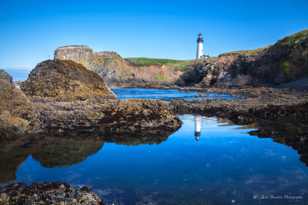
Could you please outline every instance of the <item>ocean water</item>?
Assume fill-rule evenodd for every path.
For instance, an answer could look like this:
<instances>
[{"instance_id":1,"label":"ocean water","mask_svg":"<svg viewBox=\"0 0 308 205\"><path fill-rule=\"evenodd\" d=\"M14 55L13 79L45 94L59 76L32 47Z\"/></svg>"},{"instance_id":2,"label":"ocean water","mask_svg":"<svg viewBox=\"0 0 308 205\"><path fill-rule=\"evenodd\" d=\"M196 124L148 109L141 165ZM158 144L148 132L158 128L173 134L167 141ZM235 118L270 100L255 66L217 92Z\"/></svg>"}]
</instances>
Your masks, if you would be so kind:
<instances>
[{"instance_id":1,"label":"ocean water","mask_svg":"<svg viewBox=\"0 0 308 205\"><path fill-rule=\"evenodd\" d=\"M211 100L231 100L236 98L238 97L225 93L206 92L188 91L183 91L175 89L164 89L142 88L112 88L113 92L119 97L117 98L121 100L132 99L143 99L160 100L164 100L168 101L173 100L187 100L185 101L200 100L208 99Z\"/></svg>"},{"instance_id":2,"label":"ocean water","mask_svg":"<svg viewBox=\"0 0 308 205\"><path fill-rule=\"evenodd\" d=\"M160 100L164 100L168 101L176 99L189 101L196 100L202 100L207 99L214 100L212 99L219 100L230 100L238 98L237 96L233 96L229 94L225 93L206 92L188 91L182 91L174 89L162 89L140 88L112 88L113 92L117 95L119 100L132 99L145 99ZM26 80L30 72L29 70L25 69L5 69L13 78L14 81L22 81Z\"/></svg>"},{"instance_id":3,"label":"ocean water","mask_svg":"<svg viewBox=\"0 0 308 205\"><path fill-rule=\"evenodd\" d=\"M7 72L12 76L14 81L23 81L27 79L28 75L30 72L30 70L26 69L21 69L23 68L17 69L10 68L6 69L3 69Z\"/></svg>"}]
</instances>

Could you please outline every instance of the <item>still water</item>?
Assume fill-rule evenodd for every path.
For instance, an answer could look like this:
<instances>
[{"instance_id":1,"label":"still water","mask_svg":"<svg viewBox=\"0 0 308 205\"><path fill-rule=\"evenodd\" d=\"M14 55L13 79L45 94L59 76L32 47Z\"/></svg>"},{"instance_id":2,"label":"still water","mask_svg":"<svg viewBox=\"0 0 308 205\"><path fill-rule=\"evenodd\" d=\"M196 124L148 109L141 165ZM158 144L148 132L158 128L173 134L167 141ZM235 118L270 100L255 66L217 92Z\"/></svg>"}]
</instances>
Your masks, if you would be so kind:
<instances>
[{"instance_id":1,"label":"still water","mask_svg":"<svg viewBox=\"0 0 308 205\"><path fill-rule=\"evenodd\" d=\"M176 132L167 138L159 141L149 141L144 144L139 144L130 140L114 143L101 141L93 139L56 140L37 147L35 151L22 157L23 149L34 150L26 146L12 151L12 159L7 159L10 169L5 171L10 173L0 173L5 174L12 178L16 177L17 181L29 183L41 181L63 181L77 185L85 185L90 186L110 204L248 204L307 204L308 184L308 169L300 160L296 151L285 145L273 142L271 138L262 139L248 134L250 129L224 123L215 118L197 117L190 115L182 115L183 126ZM195 132L200 127L201 133ZM21 164L15 163L16 159ZM201 125L195 125L201 121Z\"/></svg>"}]
</instances>

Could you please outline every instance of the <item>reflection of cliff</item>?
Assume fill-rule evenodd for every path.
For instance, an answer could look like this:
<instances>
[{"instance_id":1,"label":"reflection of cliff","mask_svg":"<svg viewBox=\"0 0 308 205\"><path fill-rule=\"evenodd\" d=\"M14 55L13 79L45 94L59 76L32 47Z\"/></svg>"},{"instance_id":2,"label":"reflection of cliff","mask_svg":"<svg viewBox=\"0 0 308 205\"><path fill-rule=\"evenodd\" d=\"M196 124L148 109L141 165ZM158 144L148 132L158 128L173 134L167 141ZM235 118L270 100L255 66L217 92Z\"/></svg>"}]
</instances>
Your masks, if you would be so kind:
<instances>
[{"instance_id":1,"label":"reflection of cliff","mask_svg":"<svg viewBox=\"0 0 308 205\"><path fill-rule=\"evenodd\" d=\"M0 183L12 180L16 179L15 178L15 174L19 165L25 160L28 155L29 154L27 149L25 149L21 148L21 143L17 141L16 142L10 143L5 143L1 142L0 151Z\"/></svg>"},{"instance_id":2,"label":"reflection of cliff","mask_svg":"<svg viewBox=\"0 0 308 205\"><path fill-rule=\"evenodd\" d=\"M43 143L39 145L39 151L32 154L34 159L39 160L42 165L46 167L65 166L71 165L85 160L88 156L93 154L97 152L103 145L103 141L89 138L85 139L79 139L67 138L69 139L61 138L52 138L54 139L47 138Z\"/></svg>"},{"instance_id":3,"label":"reflection of cliff","mask_svg":"<svg viewBox=\"0 0 308 205\"><path fill-rule=\"evenodd\" d=\"M28 136L23 139L7 142L0 142L0 183L15 180L15 174L22 162L30 155L32 155L34 159L38 160L44 167L52 168L53 167L69 166L83 161L90 155L95 153L102 148L104 141L114 142L118 144L134 145L141 144L158 144L166 140L172 133L172 131L164 131L158 136L157 134L135 137L131 135L127 135L103 137L98 138L89 136L77 137L55 137L35 136L30 137Z\"/></svg>"},{"instance_id":4,"label":"reflection of cliff","mask_svg":"<svg viewBox=\"0 0 308 205\"><path fill-rule=\"evenodd\" d=\"M113 142L117 144L131 145L150 144L159 144L166 140L172 133L173 132L163 132L160 136L150 135L142 136L144 137L129 135L123 135L108 137L106 137L106 142Z\"/></svg>"},{"instance_id":5,"label":"reflection of cliff","mask_svg":"<svg viewBox=\"0 0 308 205\"><path fill-rule=\"evenodd\" d=\"M75 138L74 139L70 138L63 139L63 138L48 137L44 138L40 138L37 140L32 139L22 140L18 140L10 142L1 142L2 144L0 148L0 182L4 182L15 179L15 174L17 170L20 165L29 155L33 155L33 158L37 159L42 165L46 167L65 166L71 165L82 161L86 159L89 155L93 154L99 150L103 144L103 140L100 140L92 138L87 138L83 139Z\"/></svg>"},{"instance_id":6,"label":"reflection of cliff","mask_svg":"<svg viewBox=\"0 0 308 205\"><path fill-rule=\"evenodd\" d=\"M301 161L303 161L308 167L308 126L303 124L283 123L283 124L264 122L259 122L257 125L258 130L256 131L251 131L250 134L253 135L260 137L272 138L275 141L279 143L285 144L292 147L294 149L299 153Z\"/></svg>"}]
</instances>

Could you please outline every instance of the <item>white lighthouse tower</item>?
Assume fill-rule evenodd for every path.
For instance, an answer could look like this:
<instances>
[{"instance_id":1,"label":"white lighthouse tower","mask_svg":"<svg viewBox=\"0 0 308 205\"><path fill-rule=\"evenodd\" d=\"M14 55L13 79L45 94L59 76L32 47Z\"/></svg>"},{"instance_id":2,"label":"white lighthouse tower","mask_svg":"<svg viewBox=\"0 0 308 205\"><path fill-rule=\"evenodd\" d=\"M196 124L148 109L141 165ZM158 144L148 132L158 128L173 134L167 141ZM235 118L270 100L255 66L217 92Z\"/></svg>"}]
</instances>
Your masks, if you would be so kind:
<instances>
[{"instance_id":1,"label":"white lighthouse tower","mask_svg":"<svg viewBox=\"0 0 308 205\"><path fill-rule=\"evenodd\" d=\"M203 37L201 33L198 34L197 43L197 48L196 59L200 59L203 58L204 54L203 45L204 42Z\"/></svg>"}]
</instances>

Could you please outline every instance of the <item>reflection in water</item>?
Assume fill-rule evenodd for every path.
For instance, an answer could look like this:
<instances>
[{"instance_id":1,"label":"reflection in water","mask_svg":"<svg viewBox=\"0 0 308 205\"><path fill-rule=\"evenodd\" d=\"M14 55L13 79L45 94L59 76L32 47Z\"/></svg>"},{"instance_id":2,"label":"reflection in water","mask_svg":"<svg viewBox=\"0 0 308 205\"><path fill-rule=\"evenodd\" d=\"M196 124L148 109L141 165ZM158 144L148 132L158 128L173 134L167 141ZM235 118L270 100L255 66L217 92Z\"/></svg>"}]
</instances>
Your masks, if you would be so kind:
<instances>
[{"instance_id":1,"label":"reflection in water","mask_svg":"<svg viewBox=\"0 0 308 205\"><path fill-rule=\"evenodd\" d=\"M196 115L194 116L195 120L194 118L195 124L195 140L198 141L200 140L202 125L202 119L201 115Z\"/></svg>"},{"instance_id":2,"label":"reflection in water","mask_svg":"<svg viewBox=\"0 0 308 205\"><path fill-rule=\"evenodd\" d=\"M126 136L119 135L115 136L96 137L90 136L74 137L64 136L60 137L48 136L39 136L25 137L22 139L17 139L0 143L0 183L15 180L15 174L19 166L30 156L35 160L39 161L41 165L47 168L62 167L67 167L85 160L91 155L96 153L98 150L102 150L104 142L111 142L119 144L128 145L153 144L158 144L166 140L172 133L172 131L164 131L158 136L153 134L145 136L140 135L136 136L132 135Z\"/></svg>"},{"instance_id":3,"label":"reflection in water","mask_svg":"<svg viewBox=\"0 0 308 205\"><path fill-rule=\"evenodd\" d=\"M230 204L238 204L269 205L273 204L286 205L291 204L304 205L308 198L308 168L300 161L296 152L289 147L275 142L271 139L264 139L251 136L247 133L272 136L275 141L290 145L299 152L301 156L307 156L307 133L304 128L293 128L286 126L272 128L258 125L259 131L227 124L214 118L207 118L199 116L185 115L180 117L183 122L183 126L169 137L165 135L156 137L152 136L137 137L117 136L105 138L63 138L49 137L26 140L19 139L13 142L0 145L0 178L2 182L15 179L22 182L29 183L41 181L63 181L77 185L88 185L104 198L107 205L112 204ZM286 194L291 197L298 197L297 202L291 199L275 200L265 200L261 198L273 196L280 197ZM206 134L207 140L201 140L197 143L192 137L193 132L198 133L198 139ZM285 127L292 129L287 132Z\"/></svg>"},{"instance_id":4,"label":"reflection in water","mask_svg":"<svg viewBox=\"0 0 308 205\"><path fill-rule=\"evenodd\" d=\"M258 130L252 131L250 133L251 135L255 135L259 137L266 138L271 138L275 141L279 143L285 144L292 147L294 149L299 153L301 161L303 161L308 167L308 125L302 124L297 124L285 122L286 123L280 123L258 122L256 126Z\"/></svg>"},{"instance_id":5,"label":"reflection in water","mask_svg":"<svg viewBox=\"0 0 308 205\"><path fill-rule=\"evenodd\" d=\"M80 162L86 159L89 155L93 154L102 148L103 142L101 139L87 138L69 138L47 137L40 137L37 139L27 139L29 138L15 140L10 142L2 143L0 147L0 182L7 182L15 179L15 175L16 171L20 165L28 156L32 155L33 159L35 159L41 163L45 167L62 167L69 166L76 163Z\"/></svg>"}]
</instances>

